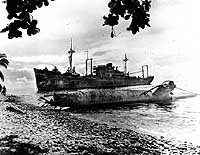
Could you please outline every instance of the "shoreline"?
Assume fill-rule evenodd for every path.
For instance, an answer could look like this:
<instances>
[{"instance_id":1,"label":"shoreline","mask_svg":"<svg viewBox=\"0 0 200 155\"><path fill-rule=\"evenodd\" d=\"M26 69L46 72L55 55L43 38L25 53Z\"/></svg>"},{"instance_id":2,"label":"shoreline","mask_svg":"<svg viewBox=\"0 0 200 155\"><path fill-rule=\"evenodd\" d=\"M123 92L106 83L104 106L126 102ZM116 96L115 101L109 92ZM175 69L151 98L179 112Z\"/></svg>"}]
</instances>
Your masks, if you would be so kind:
<instances>
[{"instance_id":1,"label":"shoreline","mask_svg":"<svg viewBox=\"0 0 200 155\"><path fill-rule=\"evenodd\" d=\"M200 154L200 147L187 142L178 143L167 140L163 137L160 138L146 134L140 133L133 130L110 126L107 124L82 118L69 112L53 110L51 109L38 107L30 103L26 103L18 96L8 96L1 101L0 110L1 115L0 144L0 154L17 153L22 150L28 154L66 154L77 155L82 154L86 155L107 154L113 155L126 154L181 154L179 153L188 154ZM5 109L9 106L16 106L25 113L18 113Z\"/></svg>"}]
</instances>

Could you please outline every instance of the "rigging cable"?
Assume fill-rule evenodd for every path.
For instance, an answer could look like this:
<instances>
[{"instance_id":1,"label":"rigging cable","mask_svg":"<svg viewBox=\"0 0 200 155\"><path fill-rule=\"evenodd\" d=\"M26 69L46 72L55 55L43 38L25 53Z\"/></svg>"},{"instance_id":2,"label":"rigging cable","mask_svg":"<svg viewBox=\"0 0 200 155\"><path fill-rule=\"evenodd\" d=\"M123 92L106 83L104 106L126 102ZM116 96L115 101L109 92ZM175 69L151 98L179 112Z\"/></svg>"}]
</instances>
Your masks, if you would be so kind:
<instances>
[{"instance_id":1,"label":"rigging cable","mask_svg":"<svg viewBox=\"0 0 200 155\"><path fill-rule=\"evenodd\" d=\"M186 90L185 90L181 88L176 87L176 89L178 89L192 94L199 95L200 95L200 94L196 93Z\"/></svg>"}]
</instances>

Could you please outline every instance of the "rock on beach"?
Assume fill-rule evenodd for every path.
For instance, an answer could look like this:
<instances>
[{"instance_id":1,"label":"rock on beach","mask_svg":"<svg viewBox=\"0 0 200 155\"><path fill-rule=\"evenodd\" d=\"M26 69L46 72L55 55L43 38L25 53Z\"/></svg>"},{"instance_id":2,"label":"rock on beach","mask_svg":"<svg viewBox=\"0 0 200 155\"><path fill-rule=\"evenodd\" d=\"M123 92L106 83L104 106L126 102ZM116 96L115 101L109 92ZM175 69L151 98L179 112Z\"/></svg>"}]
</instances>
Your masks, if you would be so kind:
<instances>
[{"instance_id":1,"label":"rock on beach","mask_svg":"<svg viewBox=\"0 0 200 155\"><path fill-rule=\"evenodd\" d=\"M39 154L50 155L62 154L77 155L132 155L141 154L146 155L153 154L151 155L172 154L200 154L200 148L191 144L186 142L178 143L172 141L168 141L163 138L154 137L150 135L139 133L135 131L116 127L112 127L104 123L101 123L84 119L70 112L54 110L48 107L42 108L32 104L22 98L15 96L8 96L8 97L1 99L0 108L0 155L12 155L18 154L35 155ZM16 111L8 110L7 107L16 107L18 110L23 112L23 114Z\"/></svg>"}]
</instances>

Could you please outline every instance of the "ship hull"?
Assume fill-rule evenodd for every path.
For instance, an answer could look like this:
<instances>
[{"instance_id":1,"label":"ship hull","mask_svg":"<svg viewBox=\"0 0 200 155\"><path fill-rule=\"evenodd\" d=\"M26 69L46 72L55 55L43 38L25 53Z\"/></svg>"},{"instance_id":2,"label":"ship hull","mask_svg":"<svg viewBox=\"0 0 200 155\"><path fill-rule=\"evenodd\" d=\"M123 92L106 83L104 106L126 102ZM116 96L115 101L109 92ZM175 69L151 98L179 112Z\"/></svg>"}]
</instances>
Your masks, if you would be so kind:
<instances>
[{"instance_id":1,"label":"ship hull","mask_svg":"<svg viewBox=\"0 0 200 155\"><path fill-rule=\"evenodd\" d=\"M130 76L122 77L115 77L103 78L92 76L86 76L72 77L66 76L62 74L56 75L51 74L47 72L45 73L42 71L38 69L34 69L36 79L36 83L38 90L38 92L47 92L52 91L69 90L85 89L102 88L109 88L124 87L129 86L144 85L148 85L152 82L154 78L153 76L149 76L145 78L137 77L128 77Z\"/></svg>"}]
</instances>

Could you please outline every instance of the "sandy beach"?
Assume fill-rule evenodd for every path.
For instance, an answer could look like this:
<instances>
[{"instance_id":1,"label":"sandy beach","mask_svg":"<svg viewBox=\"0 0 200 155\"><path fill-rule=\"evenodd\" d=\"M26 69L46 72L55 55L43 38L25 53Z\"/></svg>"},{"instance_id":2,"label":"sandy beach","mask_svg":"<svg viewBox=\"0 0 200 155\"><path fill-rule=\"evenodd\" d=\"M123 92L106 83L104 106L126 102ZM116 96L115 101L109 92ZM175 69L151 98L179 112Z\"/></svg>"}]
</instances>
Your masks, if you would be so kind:
<instances>
[{"instance_id":1,"label":"sandy beach","mask_svg":"<svg viewBox=\"0 0 200 155\"><path fill-rule=\"evenodd\" d=\"M62 154L77 155L119 155L152 154L156 155L163 154L200 154L200 147L187 142L178 142L166 140L165 137L156 137L131 130L117 127L109 126L109 124L104 124L82 118L72 112L55 110L53 108L49 107L42 108L34 105L23 100L23 98L18 96L10 96L6 97L1 97L0 110L0 154L3 155L43 154L48 155L58 155ZM13 107L18 109L16 111L9 107Z\"/></svg>"}]
</instances>

